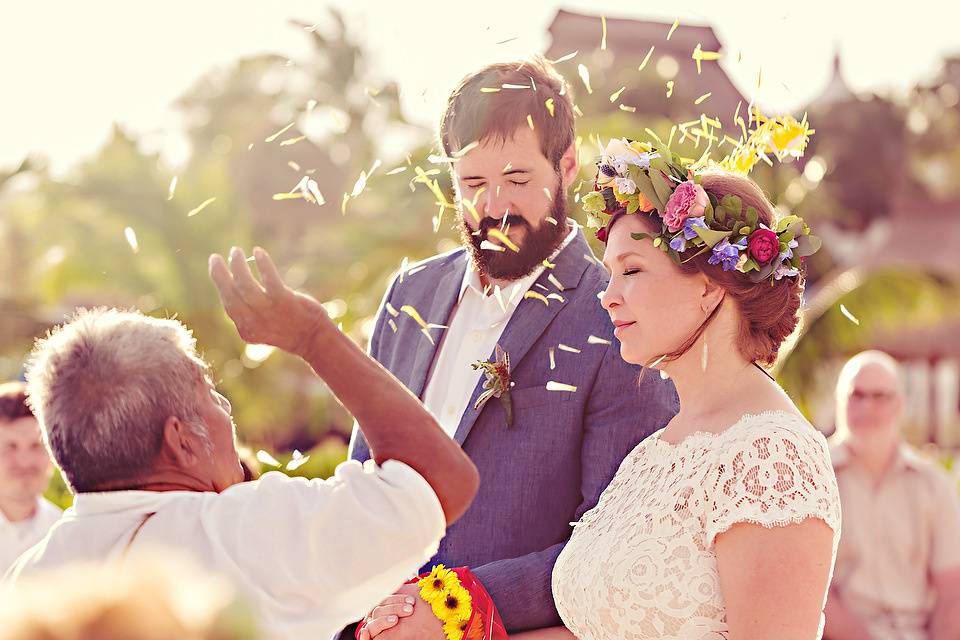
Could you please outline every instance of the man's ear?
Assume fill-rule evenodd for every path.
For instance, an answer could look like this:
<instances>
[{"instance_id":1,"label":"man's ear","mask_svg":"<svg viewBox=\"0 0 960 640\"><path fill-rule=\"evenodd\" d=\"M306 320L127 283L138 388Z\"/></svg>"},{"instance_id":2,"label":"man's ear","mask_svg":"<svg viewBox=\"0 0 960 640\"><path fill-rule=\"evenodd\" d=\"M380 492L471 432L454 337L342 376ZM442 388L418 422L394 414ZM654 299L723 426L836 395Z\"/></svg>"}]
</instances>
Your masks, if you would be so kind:
<instances>
[{"instance_id":1,"label":"man's ear","mask_svg":"<svg viewBox=\"0 0 960 640\"><path fill-rule=\"evenodd\" d=\"M197 464L200 456L197 447L197 438L185 423L176 416L170 416L163 425L163 438L161 450L161 456L166 458L177 466L182 468L191 467Z\"/></svg>"},{"instance_id":2,"label":"man's ear","mask_svg":"<svg viewBox=\"0 0 960 640\"><path fill-rule=\"evenodd\" d=\"M559 168L561 179L561 184L564 191L571 186L577 175L579 168L579 162L576 144L574 141L566 150L560 160Z\"/></svg>"}]
</instances>

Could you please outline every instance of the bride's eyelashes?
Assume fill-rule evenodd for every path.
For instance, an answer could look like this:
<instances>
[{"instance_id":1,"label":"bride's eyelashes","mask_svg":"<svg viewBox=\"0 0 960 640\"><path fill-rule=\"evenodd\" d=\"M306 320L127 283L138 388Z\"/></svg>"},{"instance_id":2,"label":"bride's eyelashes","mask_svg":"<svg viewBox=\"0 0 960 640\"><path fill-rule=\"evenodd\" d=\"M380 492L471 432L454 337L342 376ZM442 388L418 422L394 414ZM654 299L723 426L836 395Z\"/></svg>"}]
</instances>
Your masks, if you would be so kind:
<instances>
[{"instance_id":1,"label":"bride's eyelashes","mask_svg":"<svg viewBox=\"0 0 960 640\"><path fill-rule=\"evenodd\" d=\"M641 269L627 269L621 274L624 276L629 276L633 275L642 271Z\"/></svg>"}]
</instances>

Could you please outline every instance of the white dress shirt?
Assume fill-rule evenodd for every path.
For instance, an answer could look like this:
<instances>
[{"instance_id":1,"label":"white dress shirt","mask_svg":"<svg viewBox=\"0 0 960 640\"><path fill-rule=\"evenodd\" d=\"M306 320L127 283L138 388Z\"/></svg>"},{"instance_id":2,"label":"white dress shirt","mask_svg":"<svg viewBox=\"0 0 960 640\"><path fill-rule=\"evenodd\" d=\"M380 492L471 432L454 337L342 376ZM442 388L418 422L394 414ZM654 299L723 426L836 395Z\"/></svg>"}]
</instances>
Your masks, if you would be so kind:
<instances>
[{"instance_id":1,"label":"white dress shirt","mask_svg":"<svg viewBox=\"0 0 960 640\"><path fill-rule=\"evenodd\" d=\"M502 290L498 288L486 296L478 275L470 262L465 273L458 300L452 311L423 396L423 403L447 433L453 438L483 371L472 369L471 364L478 361L487 361L517 307L547 267L541 265L532 273ZM577 235L580 226L573 222L570 231L559 247L547 261L552 261ZM558 290L552 288L548 290L534 290L541 295L559 294Z\"/></svg>"},{"instance_id":2,"label":"white dress shirt","mask_svg":"<svg viewBox=\"0 0 960 640\"><path fill-rule=\"evenodd\" d=\"M35 514L29 519L18 522L10 522L0 509L0 577L15 562L20 555L40 541L47 533L50 528L60 517L62 513L60 509L42 497L38 497Z\"/></svg>"},{"instance_id":3,"label":"white dress shirt","mask_svg":"<svg viewBox=\"0 0 960 640\"><path fill-rule=\"evenodd\" d=\"M327 638L347 624L361 618L411 576L434 555L447 525L440 503L430 485L409 466L391 459L378 468L374 463L344 462L329 480L308 480L271 471L256 481L234 485L221 493L126 491L80 494L42 543L23 555L4 579L9 589L24 575L76 561L122 560L127 551L172 547L209 570L230 579L256 613L266 638Z\"/></svg>"}]
</instances>

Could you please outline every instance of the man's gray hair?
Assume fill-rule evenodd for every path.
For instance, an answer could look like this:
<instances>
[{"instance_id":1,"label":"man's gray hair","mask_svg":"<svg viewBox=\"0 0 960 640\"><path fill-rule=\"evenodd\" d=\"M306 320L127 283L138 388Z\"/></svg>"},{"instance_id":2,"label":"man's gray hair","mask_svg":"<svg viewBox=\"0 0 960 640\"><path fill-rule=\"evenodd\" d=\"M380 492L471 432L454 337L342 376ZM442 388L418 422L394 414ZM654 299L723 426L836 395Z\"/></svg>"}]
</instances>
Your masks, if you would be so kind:
<instances>
[{"instance_id":1,"label":"man's gray hair","mask_svg":"<svg viewBox=\"0 0 960 640\"><path fill-rule=\"evenodd\" d=\"M40 423L45 443L73 492L89 492L139 478L151 468L162 446L164 424L173 415L188 425L209 449L210 443L207 431L199 416L199 385L206 380L208 365L197 355L194 335L178 320L152 318L135 311L99 308L77 310L67 323L52 330L44 339L38 339L28 360L27 379L31 406Z\"/></svg>"}]
</instances>

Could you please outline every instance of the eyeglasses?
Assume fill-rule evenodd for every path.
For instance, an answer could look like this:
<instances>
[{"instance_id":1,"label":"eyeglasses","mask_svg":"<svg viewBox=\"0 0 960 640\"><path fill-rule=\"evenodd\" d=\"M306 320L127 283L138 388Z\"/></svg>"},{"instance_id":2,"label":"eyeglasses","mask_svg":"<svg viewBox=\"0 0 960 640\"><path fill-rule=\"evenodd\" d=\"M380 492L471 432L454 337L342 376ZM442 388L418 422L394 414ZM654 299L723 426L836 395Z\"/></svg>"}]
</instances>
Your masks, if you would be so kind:
<instances>
[{"instance_id":1,"label":"eyeglasses","mask_svg":"<svg viewBox=\"0 0 960 640\"><path fill-rule=\"evenodd\" d=\"M869 391L858 389L854 389L850 395L850 400L863 401L867 401L868 400L877 403L884 403L893 399L896 395L896 393L892 391Z\"/></svg>"}]
</instances>

